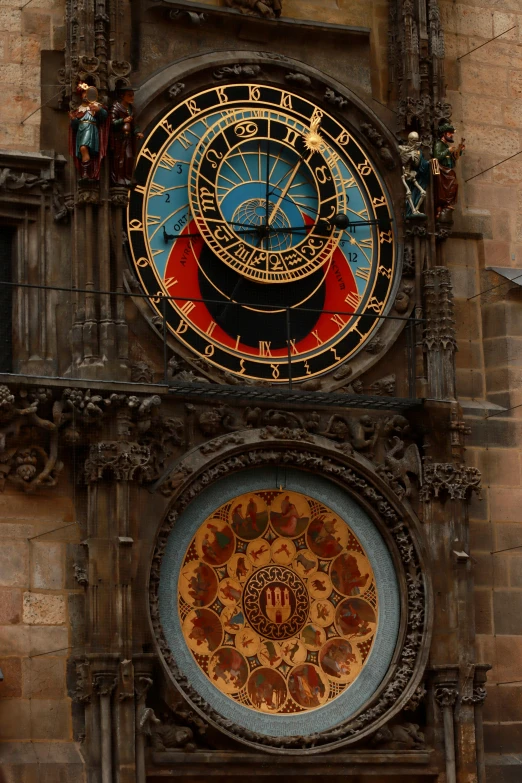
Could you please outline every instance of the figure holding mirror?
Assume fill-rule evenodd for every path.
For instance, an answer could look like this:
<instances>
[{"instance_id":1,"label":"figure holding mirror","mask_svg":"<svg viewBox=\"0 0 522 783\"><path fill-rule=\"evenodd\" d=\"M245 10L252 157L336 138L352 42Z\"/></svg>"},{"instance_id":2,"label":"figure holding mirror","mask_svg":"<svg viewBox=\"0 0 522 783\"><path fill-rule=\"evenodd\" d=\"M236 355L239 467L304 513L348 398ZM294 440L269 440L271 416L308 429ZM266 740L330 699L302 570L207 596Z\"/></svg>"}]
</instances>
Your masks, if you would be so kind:
<instances>
[{"instance_id":1,"label":"figure holding mirror","mask_svg":"<svg viewBox=\"0 0 522 783\"><path fill-rule=\"evenodd\" d=\"M74 157L75 165L83 180L99 180L101 159L106 156L107 144L107 111L98 100L98 93L96 88L85 83L79 83L77 89L81 96L81 103L79 107L69 113L71 130L70 139L70 153Z\"/></svg>"},{"instance_id":2,"label":"figure holding mirror","mask_svg":"<svg viewBox=\"0 0 522 783\"><path fill-rule=\"evenodd\" d=\"M128 187L131 185L136 154L136 141L144 137L136 125L133 109L134 97L134 89L130 87L125 87L120 90L118 98L111 108L110 139L110 157L111 181L113 185L119 185Z\"/></svg>"}]
</instances>

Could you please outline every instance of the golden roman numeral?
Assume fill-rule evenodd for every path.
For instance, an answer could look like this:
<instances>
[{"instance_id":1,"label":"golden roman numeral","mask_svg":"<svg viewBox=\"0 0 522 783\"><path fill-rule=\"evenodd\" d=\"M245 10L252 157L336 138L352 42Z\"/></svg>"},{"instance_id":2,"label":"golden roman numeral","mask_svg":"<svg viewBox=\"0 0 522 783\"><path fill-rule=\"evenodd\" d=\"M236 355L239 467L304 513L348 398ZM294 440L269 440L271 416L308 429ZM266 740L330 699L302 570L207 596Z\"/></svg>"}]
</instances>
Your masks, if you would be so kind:
<instances>
[{"instance_id":1,"label":"golden roman numeral","mask_svg":"<svg viewBox=\"0 0 522 783\"><path fill-rule=\"evenodd\" d=\"M177 284L178 280L173 277L168 277L170 278L165 279L164 284L167 289Z\"/></svg>"},{"instance_id":2,"label":"golden roman numeral","mask_svg":"<svg viewBox=\"0 0 522 783\"><path fill-rule=\"evenodd\" d=\"M271 346L271 342L267 341L259 341L259 355L263 357L267 357L272 356L270 348Z\"/></svg>"},{"instance_id":3,"label":"golden roman numeral","mask_svg":"<svg viewBox=\"0 0 522 783\"><path fill-rule=\"evenodd\" d=\"M147 222L147 226L152 226L157 225L161 222L161 218L162 217L153 215L147 214L146 218Z\"/></svg>"},{"instance_id":4,"label":"golden roman numeral","mask_svg":"<svg viewBox=\"0 0 522 783\"><path fill-rule=\"evenodd\" d=\"M195 307L195 304L191 301L186 301L180 308L184 315L188 316L192 311Z\"/></svg>"},{"instance_id":5,"label":"golden roman numeral","mask_svg":"<svg viewBox=\"0 0 522 783\"><path fill-rule=\"evenodd\" d=\"M206 333L208 336L212 336L214 330L217 324L213 321L211 321L206 331Z\"/></svg>"},{"instance_id":6,"label":"golden roman numeral","mask_svg":"<svg viewBox=\"0 0 522 783\"><path fill-rule=\"evenodd\" d=\"M165 169L170 170L173 168L177 161L167 153L165 153L159 162L159 166Z\"/></svg>"},{"instance_id":7,"label":"golden roman numeral","mask_svg":"<svg viewBox=\"0 0 522 783\"><path fill-rule=\"evenodd\" d=\"M152 162L155 162L157 155L157 153L152 153L148 148L144 148L140 151L140 155Z\"/></svg>"},{"instance_id":8,"label":"golden roman numeral","mask_svg":"<svg viewBox=\"0 0 522 783\"><path fill-rule=\"evenodd\" d=\"M361 299L358 293L352 292L346 296L345 301L349 307L353 308L355 312L360 304Z\"/></svg>"},{"instance_id":9,"label":"golden roman numeral","mask_svg":"<svg viewBox=\"0 0 522 783\"><path fill-rule=\"evenodd\" d=\"M369 280L371 270L370 267L361 267L363 268L358 268L356 271L355 276L360 278L365 281Z\"/></svg>"},{"instance_id":10,"label":"golden roman numeral","mask_svg":"<svg viewBox=\"0 0 522 783\"><path fill-rule=\"evenodd\" d=\"M333 314L335 315L332 315L330 320L332 321L341 328L345 326L347 322L338 314Z\"/></svg>"},{"instance_id":11,"label":"golden roman numeral","mask_svg":"<svg viewBox=\"0 0 522 783\"><path fill-rule=\"evenodd\" d=\"M186 133L181 133L177 138L177 139L183 147L185 150L192 146L192 141L187 137Z\"/></svg>"},{"instance_id":12,"label":"golden roman numeral","mask_svg":"<svg viewBox=\"0 0 522 783\"><path fill-rule=\"evenodd\" d=\"M317 330L312 330L312 334L315 338L317 340L317 344L318 346L323 344L323 342L319 335Z\"/></svg>"}]
</instances>

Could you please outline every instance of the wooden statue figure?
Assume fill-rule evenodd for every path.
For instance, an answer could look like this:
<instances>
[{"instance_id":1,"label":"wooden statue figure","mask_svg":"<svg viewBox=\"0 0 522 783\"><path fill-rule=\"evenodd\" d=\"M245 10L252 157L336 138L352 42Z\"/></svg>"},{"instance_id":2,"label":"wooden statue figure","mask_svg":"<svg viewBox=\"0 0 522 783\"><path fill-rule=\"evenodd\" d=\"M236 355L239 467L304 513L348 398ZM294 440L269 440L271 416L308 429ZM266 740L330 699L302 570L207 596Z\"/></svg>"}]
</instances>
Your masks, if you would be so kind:
<instances>
[{"instance_id":1,"label":"wooden statue figure","mask_svg":"<svg viewBox=\"0 0 522 783\"><path fill-rule=\"evenodd\" d=\"M109 140L110 158L111 182L114 185L127 186L131 185L136 154L136 140L142 139L143 135L135 124L133 109L134 97L134 88L125 87L120 92L118 100L114 103L110 111L110 136Z\"/></svg>"},{"instance_id":2,"label":"wooden statue figure","mask_svg":"<svg viewBox=\"0 0 522 783\"><path fill-rule=\"evenodd\" d=\"M97 101L98 95L96 88L81 82L76 89L81 96L81 104L77 109L70 112L70 154L74 157L75 166L80 173L83 180L99 180L101 160L106 156L108 131L107 124L108 113L102 104Z\"/></svg>"},{"instance_id":3,"label":"wooden statue figure","mask_svg":"<svg viewBox=\"0 0 522 783\"><path fill-rule=\"evenodd\" d=\"M406 217L426 217L422 210L426 195L426 190L429 182L430 168L429 162L424 156L420 148L419 134L412 131L408 136L407 143L399 145L403 173L402 179L406 192Z\"/></svg>"},{"instance_id":4,"label":"wooden statue figure","mask_svg":"<svg viewBox=\"0 0 522 783\"><path fill-rule=\"evenodd\" d=\"M245 14L261 16L267 18L276 18L281 16L282 10L282 0L225 0L225 5L231 8L234 8Z\"/></svg>"},{"instance_id":5,"label":"wooden statue figure","mask_svg":"<svg viewBox=\"0 0 522 783\"><path fill-rule=\"evenodd\" d=\"M457 148L454 144L454 126L449 123L445 123L439 126L437 134L438 138L434 145L433 154L434 194L436 218L443 218L445 213L455 208L458 196L458 186L456 174L456 164L466 148L462 138Z\"/></svg>"}]
</instances>

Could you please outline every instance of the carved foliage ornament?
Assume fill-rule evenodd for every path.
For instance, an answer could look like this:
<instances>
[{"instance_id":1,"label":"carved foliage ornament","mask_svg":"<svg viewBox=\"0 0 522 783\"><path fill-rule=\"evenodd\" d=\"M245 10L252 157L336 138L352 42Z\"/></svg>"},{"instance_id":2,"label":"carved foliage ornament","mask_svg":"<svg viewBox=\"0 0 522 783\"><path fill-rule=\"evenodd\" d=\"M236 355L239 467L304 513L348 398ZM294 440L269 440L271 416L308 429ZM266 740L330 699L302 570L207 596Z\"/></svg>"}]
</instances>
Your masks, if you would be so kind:
<instances>
[{"instance_id":1,"label":"carved foliage ornament","mask_svg":"<svg viewBox=\"0 0 522 783\"><path fill-rule=\"evenodd\" d=\"M426 501L440 497L443 493L447 493L451 499L466 499L469 493L475 492L480 498L481 486L481 472L476 468L457 463L434 463L428 458L424 458L424 483L420 494L421 500Z\"/></svg>"},{"instance_id":2,"label":"carved foliage ornament","mask_svg":"<svg viewBox=\"0 0 522 783\"><path fill-rule=\"evenodd\" d=\"M417 687L429 630L426 625L426 586L416 545L406 521L385 498L361 475L339 458L324 457L313 451L297 450L275 443L269 448L262 448L223 459L196 478L174 503L159 533L153 558L150 577L150 597L151 615L156 638L164 660L179 687L194 706L222 730L249 744L288 749L323 748L336 744L353 742L384 725L411 697ZM397 658L396 668L359 715L324 732L306 736L278 737L267 736L239 726L224 718L203 699L178 668L175 658L167 644L160 621L158 595L161 563L170 533L178 517L203 488L227 474L254 467L268 465L285 465L315 472L341 483L374 509L390 533L405 575L406 589L406 626L402 649Z\"/></svg>"}]
</instances>

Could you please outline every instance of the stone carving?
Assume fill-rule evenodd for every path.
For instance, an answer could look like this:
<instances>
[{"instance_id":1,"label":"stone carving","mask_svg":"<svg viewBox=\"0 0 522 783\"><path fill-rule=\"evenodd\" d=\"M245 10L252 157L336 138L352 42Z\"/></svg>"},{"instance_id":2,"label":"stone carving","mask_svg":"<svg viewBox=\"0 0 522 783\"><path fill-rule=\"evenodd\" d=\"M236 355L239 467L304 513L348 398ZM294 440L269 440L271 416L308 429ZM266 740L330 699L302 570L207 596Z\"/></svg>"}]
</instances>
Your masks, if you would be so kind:
<instances>
[{"instance_id":1,"label":"stone carving","mask_svg":"<svg viewBox=\"0 0 522 783\"><path fill-rule=\"evenodd\" d=\"M221 406L202 411L199 415L197 420L201 431L206 437L215 437L222 429L229 432L242 429L242 425L236 422L234 414L228 406Z\"/></svg>"},{"instance_id":2,"label":"stone carving","mask_svg":"<svg viewBox=\"0 0 522 783\"><path fill-rule=\"evenodd\" d=\"M426 197L430 174L430 163L424 156L420 148L421 146L418 133L414 131L409 134L407 142L398 146L402 165L402 180L406 193L406 218L425 218L427 216L421 211Z\"/></svg>"},{"instance_id":3,"label":"stone carving","mask_svg":"<svg viewBox=\"0 0 522 783\"><path fill-rule=\"evenodd\" d=\"M395 392L396 378L395 374L390 374L372 383L369 387L369 391L371 395L380 396L394 396Z\"/></svg>"},{"instance_id":4,"label":"stone carving","mask_svg":"<svg viewBox=\"0 0 522 783\"><path fill-rule=\"evenodd\" d=\"M215 80L232 79L239 77L257 77L261 72L261 67L257 65L243 64L238 64L231 66L224 66L213 72L213 77Z\"/></svg>"},{"instance_id":5,"label":"stone carving","mask_svg":"<svg viewBox=\"0 0 522 783\"><path fill-rule=\"evenodd\" d=\"M385 347L385 343L378 337L374 337L365 347L365 351L371 354L377 354L381 352Z\"/></svg>"},{"instance_id":6,"label":"stone carving","mask_svg":"<svg viewBox=\"0 0 522 783\"><path fill-rule=\"evenodd\" d=\"M465 705L472 705L483 704L487 696L487 692L486 688L478 686L474 688L471 695L462 697L461 702Z\"/></svg>"},{"instance_id":7,"label":"stone carving","mask_svg":"<svg viewBox=\"0 0 522 783\"><path fill-rule=\"evenodd\" d=\"M441 708L453 707L458 697L458 691L456 687L447 685L445 686L439 686L435 688L434 696L436 701Z\"/></svg>"},{"instance_id":8,"label":"stone carving","mask_svg":"<svg viewBox=\"0 0 522 783\"><path fill-rule=\"evenodd\" d=\"M395 160L390 149L386 143L385 139L373 125L369 123L361 123L360 128L373 145L373 146L377 148L379 155L388 169L393 170L396 165Z\"/></svg>"},{"instance_id":9,"label":"stone carving","mask_svg":"<svg viewBox=\"0 0 522 783\"><path fill-rule=\"evenodd\" d=\"M358 418L350 419L344 416L335 413L329 420L326 429L321 434L332 439L344 442L348 441L352 449L362 452L371 459L379 433L378 421L374 420L368 415L364 415Z\"/></svg>"},{"instance_id":10,"label":"stone carving","mask_svg":"<svg viewBox=\"0 0 522 783\"><path fill-rule=\"evenodd\" d=\"M116 677L110 673L104 672L95 674L93 680L93 688L96 693L101 696L110 696L116 687Z\"/></svg>"},{"instance_id":11,"label":"stone carving","mask_svg":"<svg viewBox=\"0 0 522 783\"><path fill-rule=\"evenodd\" d=\"M152 368L144 361L139 361L131 364L131 381L135 383L153 383L154 374Z\"/></svg>"},{"instance_id":12,"label":"stone carving","mask_svg":"<svg viewBox=\"0 0 522 783\"><path fill-rule=\"evenodd\" d=\"M290 83L306 88L308 88L311 86L312 82L311 78L304 74L297 72L288 72L285 76L285 80Z\"/></svg>"},{"instance_id":13,"label":"stone carving","mask_svg":"<svg viewBox=\"0 0 522 783\"><path fill-rule=\"evenodd\" d=\"M53 421L42 418L38 415L39 404L47 402L49 396L45 390L41 390L30 398L26 391L20 392L18 402L7 386L0 384L0 491L4 489L7 480L28 494L40 487L55 487L64 464L58 459L58 434L59 418L55 409L52 413Z\"/></svg>"},{"instance_id":14,"label":"stone carving","mask_svg":"<svg viewBox=\"0 0 522 783\"><path fill-rule=\"evenodd\" d=\"M76 563L74 565L74 577L78 584L85 587L89 585L88 578L88 572L86 568Z\"/></svg>"},{"instance_id":15,"label":"stone carving","mask_svg":"<svg viewBox=\"0 0 522 783\"><path fill-rule=\"evenodd\" d=\"M185 426L182 419L175 417L158 417L152 421L150 429L141 437L141 443L148 447L150 454L149 462L144 467L142 474L143 481L156 481L165 471L166 463L179 454L180 447L185 445Z\"/></svg>"},{"instance_id":16,"label":"stone carving","mask_svg":"<svg viewBox=\"0 0 522 783\"><path fill-rule=\"evenodd\" d=\"M438 126L437 137L433 150L434 196L436 219L451 221L451 211L455 208L458 197L458 186L456 174L456 165L465 150L465 140L462 138L458 146L454 146L454 137L455 127L450 123L446 122Z\"/></svg>"},{"instance_id":17,"label":"stone carving","mask_svg":"<svg viewBox=\"0 0 522 783\"><path fill-rule=\"evenodd\" d=\"M403 282L401 286L401 290L397 294L394 304L394 309L400 314L404 314L408 310L410 302L410 297L414 290L414 283L407 283Z\"/></svg>"},{"instance_id":18,"label":"stone carving","mask_svg":"<svg viewBox=\"0 0 522 783\"><path fill-rule=\"evenodd\" d=\"M109 474L113 476L118 481L128 481L133 480L141 476L150 459L150 447L133 442L125 441L106 441L91 445L89 456L85 463L85 478L88 483L96 481Z\"/></svg>"},{"instance_id":19,"label":"stone carving","mask_svg":"<svg viewBox=\"0 0 522 783\"><path fill-rule=\"evenodd\" d=\"M205 455L216 453L223 449L227 445L239 445L244 443L244 438L239 435L232 434L209 441L200 447L200 452Z\"/></svg>"},{"instance_id":20,"label":"stone carving","mask_svg":"<svg viewBox=\"0 0 522 783\"><path fill-rule=\"evenodd\" d=\"M377 731L372 740L372 745L381 749L392 750L406 750L423 749L426 747L424 735L419 729L418 724L408 723L400 724L388 725Z\"/></svg>"},{"instance_id":21,"label":"stone carving","mask_svg":"<svg viewBox=\"0 0 522 783\"><path fill-rule=\"evenodd\" d=\"M158 537L151 570L150 589L151 614L155 635L166 663L181 689L193 703L217 725L241 739L263 746L303 749L345 740L357 741L363 731L366 736L372 724L390 712L401 708L401 699L409 692L423 648L423 632L425 621L425 584L418 553L406 520L400 516L386 499L361 475L341 461L331 457L326 458L313 451L289 449L287 445L278 446L274 442L268 450L260 446L248 452L226 458L203 473L180 495L167 517ZM219 477L241 470L264 465L290 465L315 472L340 481L371 504L389 529L406 572L407 594L407 619L406 642L398 658L394 675L382 692L359 716L322 733L304 737L300 736L273 738L245 729L222 717L195 691L179 670L174 657L165 640L159 618L158 597L159 571L169 534L179 515L200 491Z\"/></svg>"},{"instance_id":22,"label":"stone carving","mask_svg":"<svg viewBox=\"0 0 522 783\"><path fill-rule=\"evenodd\" d=\"M393 438L393 445L386 453L384 465L380 466L378 469L379 474L386 480L400 499L411 496L412 490L410 475L415 476L419 484L422 484L422 465L418 449L414 443L406 447L404 442L396 434Z\"/></svg>"},{"instance_id":23,"label":"stone carving","mask_svg":"<svg viewBox=\"0 0 522 783\"><path fill-rule=\"evenodd\" d=\"M170 11L169 18L176 21L186 15L189 19L194 25L199 25L207 21L207 14L203 12L192 11L187 9L175 9Z\"/></svg>"},{"instance_id":24,"label":"stone carving","mask_svg":"<svg viewBox=\"0 0 522 783\"><path fill-rule=\"evenodd\" d=\"M290 440L307 441L311 441L312 437L305 429L299 428L282 427L270 425L260 430L260 438L264 440L271 439Z\"/></svg>"},{"instance_id":25,"label":"stone carving","mask_svg":"<svg viewBox=\"0 0 522 783\"><path fill-rule=\"evenodd\" d=\"M333 379L337 381L339 380L343 380L349 377L352 373L352 368L350 364L346 363L339 368L333 375Z\"/></svg>"},{"instance_id":26,"label":"stone carving","mask_svg":"<svg viewBox=\"0 0 522 783\"><path fill-rule=\"evenodd\" d=\"M480 498L481 492L481 473L479 469L461 464L449 463L436 463L426 456L423 461L423 471L424 481L420 496L422 501L427 501L447 493L451 499L459 499L464 500L470 493L475 492Z\"/></svg>"},{"instance_id":27,"label":"stone carving","mask_svg":"<svg viewBox=\"0 0 522 783\"><path fill-rule=\"evenodd\" d=\"M175 355L173 355L168 362L167 367L167 380L194 383L210 383L209 379L206 377L196 375L187 363L183 362L180 358Z\"/></svg>"},{"instance_id":28,"label":"stone carving","mask_svg":"<svg viewBox=\"0 0 522 783\"><path fill-rule=\"evenodd\" d=\"M282 12L282 0L224 0L225 6L236 10L243 14L262 17L271 19L280 17Z\"/></svg>"},{"instance_id":29,"label":"stone carving","mask_svg":"<svg viewBox=\"0 0 522 783\"><path fill-rule=\"evenodd\" d=\"M336 108L341 110L345 108L348 104L348 100L330 88L327 88L325 93L324 100L328 103Z\"/></svg>"},{"instance_id":30,"label":"stone carving","mask_svg":"<svg viewBox=\"0 0 522 783\"><path fill-rule=\"evenodd\" d=\"M83 660L75 662L76 683L71 695L74 701L83 704L87 704L91 701L93 690L93 685L91 675L90 664Z\"/></svg>"},{"instance_id":31,"label":"stone carving","mask_svg":"<svg viewBox=\"0 0 522 783\"><path fill-rule=\"evenodd\" d=\"M119 686L118 691L118 700L121 701L134 698L134 669L132 660L128 659L125 659L119 662L118 673Z\"/></svg>"},{"instance_id":32,"label":"stone carving","mask_svg":"<svg viewBox=\"0 0 522 783\"><path fill-rule=\"evenodd\" d=\"M192 469L188 466L183 465L175 469L169 474L167 481L162 484L160 490L162 495L169 497L173 496L179 488L192 473Z\"/></svg>"},{"instance_id":33,"label":"stone carving","mask_svg":"<svg viewBox=\"0 0 522 783\"><path fill-rule=\"evenodd\" d=\"M10 190L31 189L35 187L39 187L44 191L48 189L52 186L52 181L48 178L25 172L17 171L5 167L0 169L0 190Z\"/></svg>"},{"instance_id":34,"label":"stone carving","mask_svg":"<svg viewBox=\"0 0 522 783\"><path fill-rule=\"evenodd\" d=\"M404 708L405 711L409 711L413 712L418 709L420 705L424 700L427 694L427 692L423 684L422 684L417 687L415 692Z\"/></svg>"},{"instance_id":35,"label":"stone carving","mask_svg":"<svg viewBox=\"0 0 522 783\"><path fill-rule=\"evenodd\" d=\"M194 751L198 747L194 741L194 734L191 728L179 725L175 719L171 716L164 714L161 719L155 718L152 722L150 735L152 748L157 751L164 751L178 749L182 749L186 751Z\"/></svg>"},{"instance_id":36,"label":"stone carving","mask_svg":"<svg viewBox=\"0 0 522 783\"><path fill-rule=\"evenodd\" d=\"M446 350L456 350L456 338L452 286L450 272L446 267L436 267L424 272L424 283L426 307L426 322L423 341L424 346L427 351Z\"/></svg>"},{"instance_id":37,"label":"stone carving","mask_svg":"<svg viewBox=\"0 0 522 783\"><path fill-rule=\"evenodd\" d=\"M175 82L168 90L168 95L170 99L175 100L183 92L185 88L185 84L181 82Z\"/></svg>"}]
</instances>

